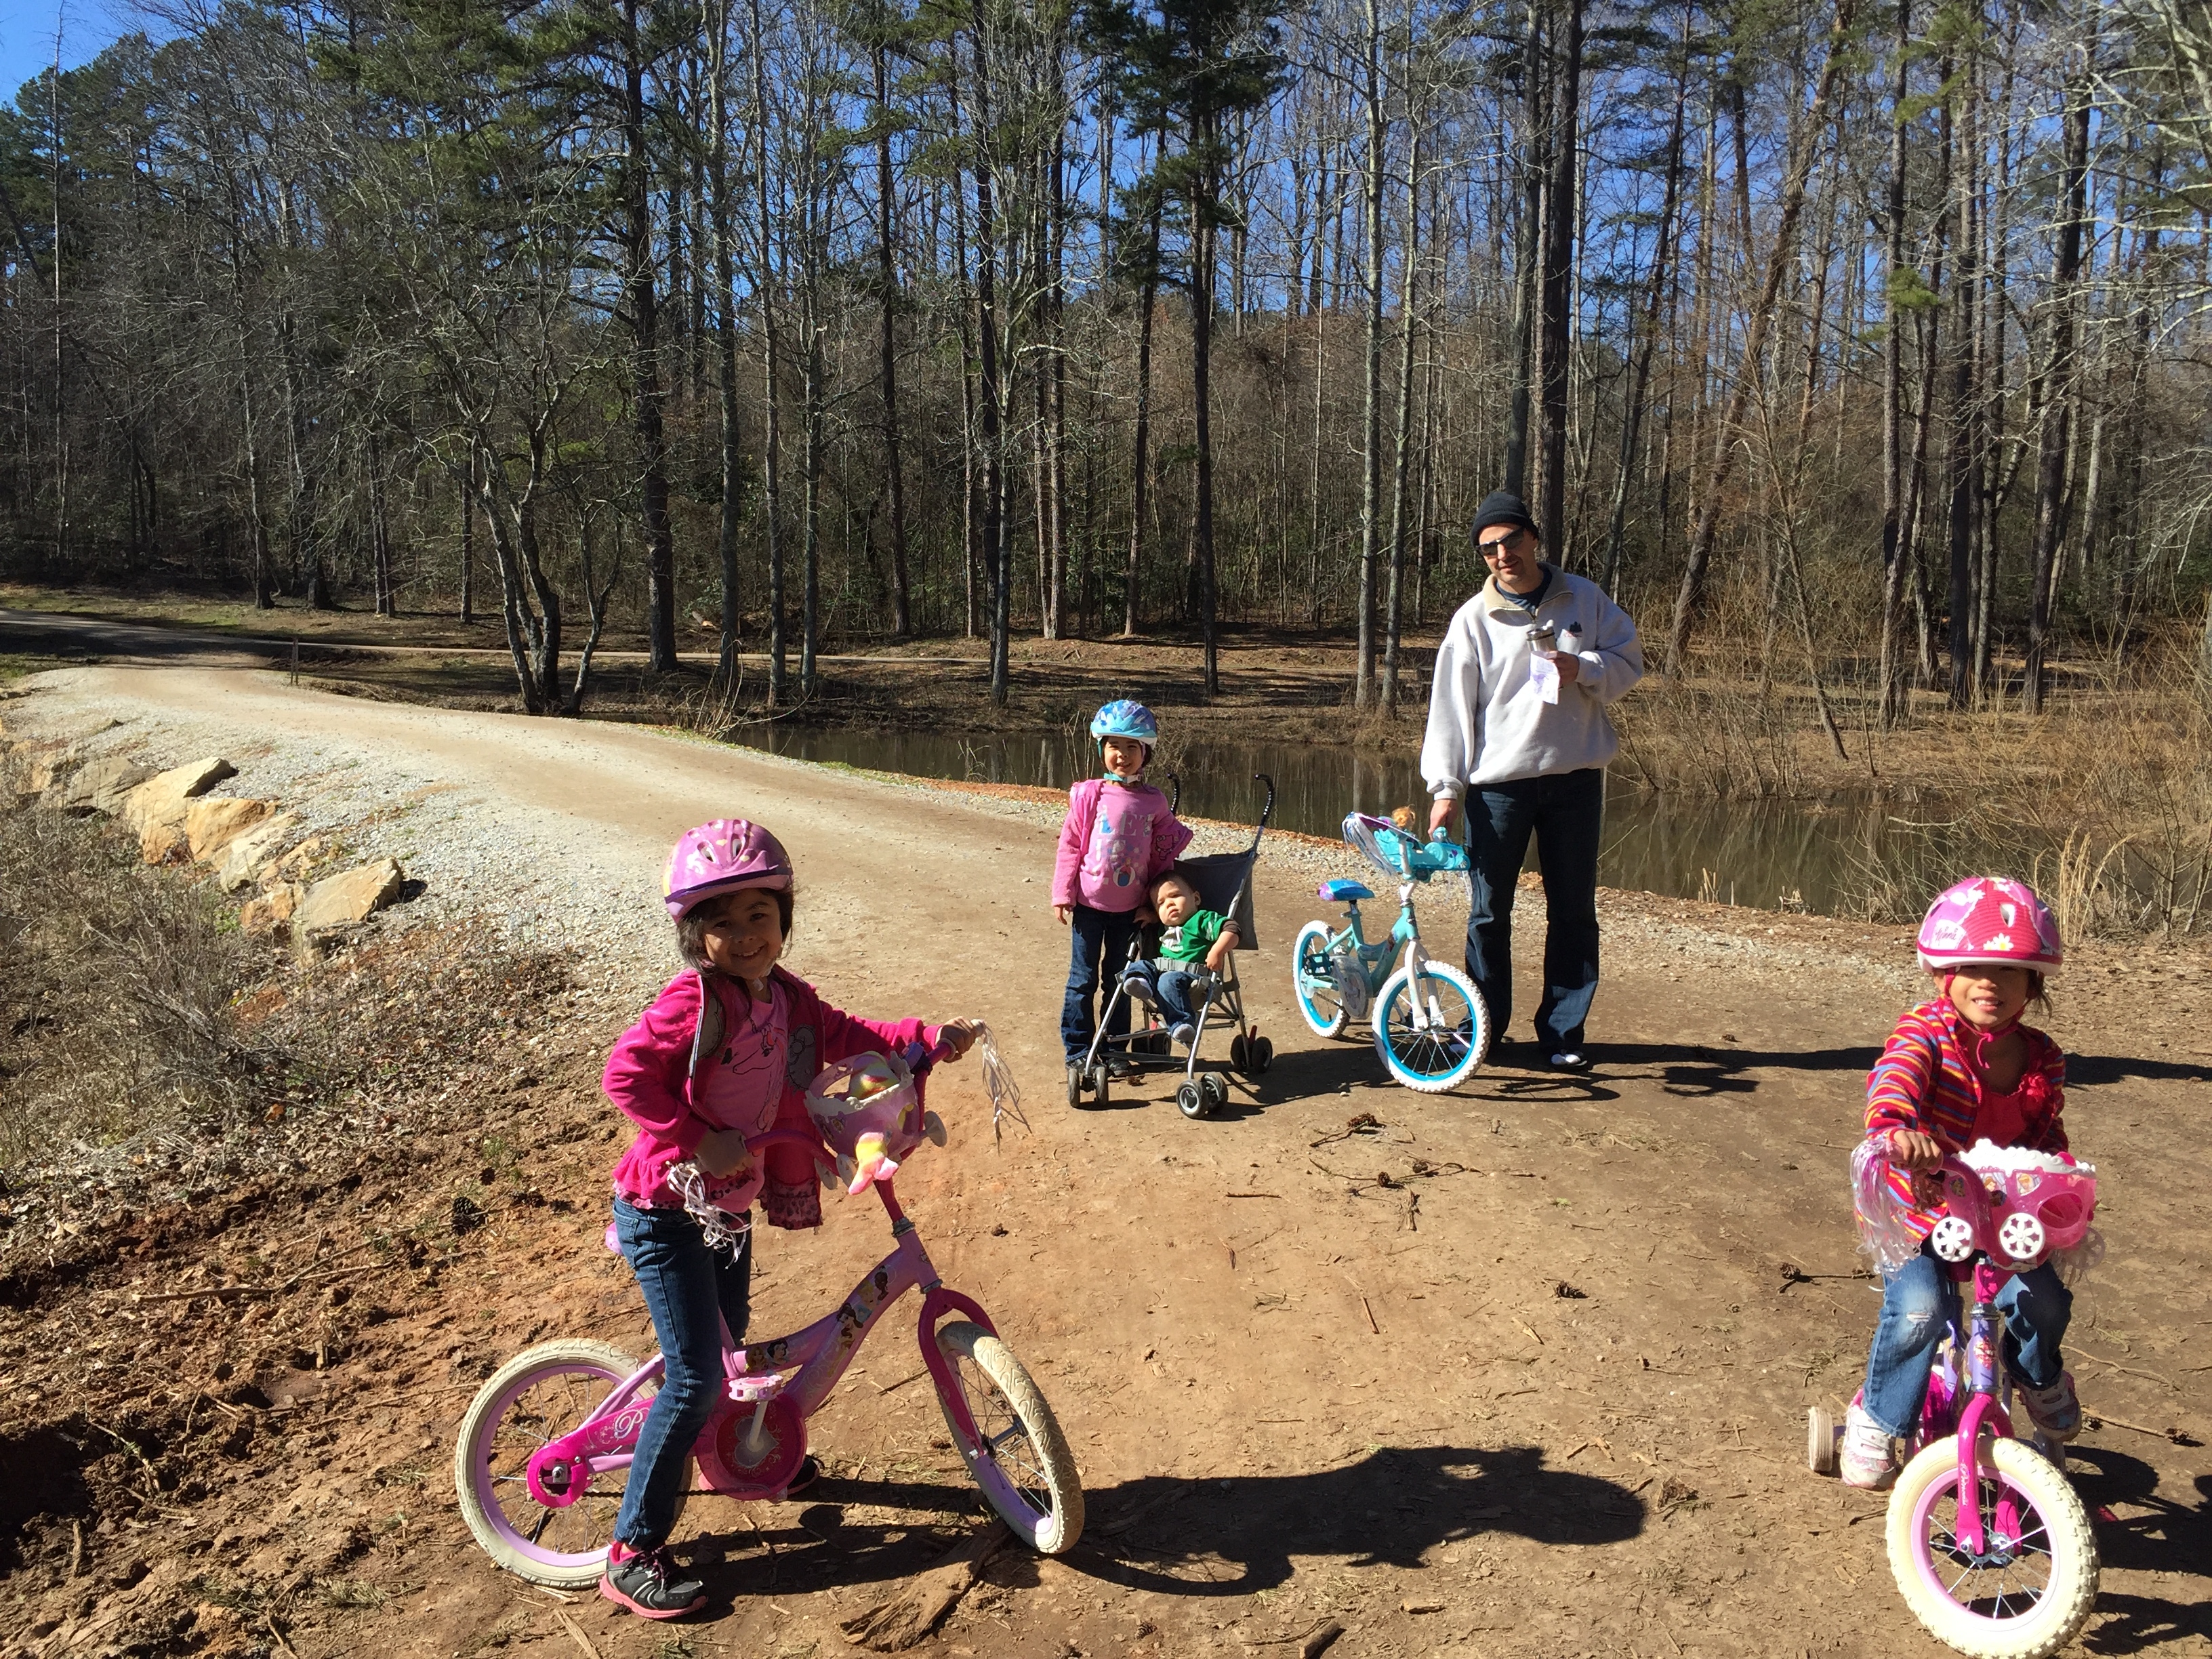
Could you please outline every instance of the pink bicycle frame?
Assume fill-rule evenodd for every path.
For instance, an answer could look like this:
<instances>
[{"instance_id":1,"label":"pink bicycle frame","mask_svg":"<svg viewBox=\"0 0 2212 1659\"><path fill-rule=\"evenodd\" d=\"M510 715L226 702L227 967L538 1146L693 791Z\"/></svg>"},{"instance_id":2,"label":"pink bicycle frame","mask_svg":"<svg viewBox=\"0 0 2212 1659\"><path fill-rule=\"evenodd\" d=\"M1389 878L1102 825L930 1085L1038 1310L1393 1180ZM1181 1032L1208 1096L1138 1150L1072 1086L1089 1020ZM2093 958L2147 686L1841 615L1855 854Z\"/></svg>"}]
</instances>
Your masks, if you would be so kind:
<instances>
[{"instance_id":1,"label":"pink bicycle frame","mask_svg":"<svg viewBox=\"0 0 2212 1659\"><path fill-rule=\"evenodd\" d=\"M914 1287L924 1291L917 1334L923 1358L957 1433L970 1445L981 1440L951 1367L933 1338L937 1326L948 1314L962 1314L995 1335L995 1326L976 1302L943 1285L917 1231L897 1202L890 1177L873 1184L892 1223L895 1247L829 1315L793 1334L737 1346L723 1327L725 1395L694 1446L705 1464L727 1413L782 1403L802 1421L813 1416L835 1389L880 1311ZM659 1355L617 1384L580 1425L542 1447L529 1461L526 1479L531 1498L550 1509L565 1507L583 1495L592 1471L627 1468L650 1405L636 1399L640 1390L662 1376L665 1360ZM781 1143L818 1151L811 1136L786 1129L747 1140L756 1156Z\"/></svg>"},{"instance_id":2,"label":"pink bicycle frame","mask_svg":"<svg viewBox=\"0 0 2212 1659\"><path fill-rule=\"evenodd\" d=\"M2002 1316L1994 1301L2008 1273L1978 1259L1969 1274L1958 1274L1960 1284L1972 1281L1974 1299L1967 1321L1966 1399L1954 1439L1959 1466L1954 1532L1960 1546L1975 1555L1984 1553L1986 1545L1979 1496L1979 1439L1986 1425L1996 1436L2012 1437L2010 1419L1999 1399L1998 1355L2002 1334ZM2017 1538L2021 1523L2008 1486L2001 1486L1996 1504L1996 1527L2007 1537Z\"/></svg>"}]
</instances>

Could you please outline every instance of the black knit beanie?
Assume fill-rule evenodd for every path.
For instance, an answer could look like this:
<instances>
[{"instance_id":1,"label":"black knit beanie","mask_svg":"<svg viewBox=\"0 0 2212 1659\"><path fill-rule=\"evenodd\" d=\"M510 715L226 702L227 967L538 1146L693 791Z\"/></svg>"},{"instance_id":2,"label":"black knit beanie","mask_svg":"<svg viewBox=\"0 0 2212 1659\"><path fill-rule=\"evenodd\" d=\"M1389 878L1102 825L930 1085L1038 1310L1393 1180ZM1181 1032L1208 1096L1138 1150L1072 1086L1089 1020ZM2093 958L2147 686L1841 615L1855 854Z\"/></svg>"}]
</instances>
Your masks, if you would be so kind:
<instances>
[{"instance_id":1,"label":"black knit beanie","mask_svg":"<svg viewBox=\"0 0 2212 1659\"><path fill-rule=\"evenodd\" d=\"M1540 534L1538 527L1522 499L1507 491L1495 491L1483 498L1478 507L1471 533L1473 538L1479 544L1485 530L1501 525L1516 526L1533 534Z\"/></svg>"}]
</instances>

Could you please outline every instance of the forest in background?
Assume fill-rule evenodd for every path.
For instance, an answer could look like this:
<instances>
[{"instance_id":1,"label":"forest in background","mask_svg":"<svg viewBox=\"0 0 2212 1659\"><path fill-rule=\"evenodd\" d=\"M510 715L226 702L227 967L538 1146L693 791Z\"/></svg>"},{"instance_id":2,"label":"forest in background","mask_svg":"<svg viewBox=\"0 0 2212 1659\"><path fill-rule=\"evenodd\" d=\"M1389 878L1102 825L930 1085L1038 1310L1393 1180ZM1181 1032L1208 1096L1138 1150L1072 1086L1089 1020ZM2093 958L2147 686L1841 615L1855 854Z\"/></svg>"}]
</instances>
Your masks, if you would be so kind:
<instances>
[{"instance_id":1,"label":"forest in background","mask_svg":"<svg viewBox=\"0 0 2212 1659\"><path fill-rule=\"evenodd\" d=\"M0 557L37 581L196 582L390 612L450 608L504 626L522 707L574 713L606 629L639 632L660 670L684 643L770 650L769 702L805 697L826 638L987 637L1003 699L1009 638L1188 630L1212 652L1219 624L1352 629L1357 706L1395 706L1404 634L1437 624L1480 579L1466 534L1474 501L1501 485L1531 497L1555 558L1606 583L1639 618L1651 664L1808 688L1840 751L1832 696L1905 719L1916 686L1969 709L2126 670L2144 645L2212 637L2207 212L2212 212L2212 22L2188 0L1692 0L1632 8L1584 0L390 0L378 5L155 0L148 33L22 88L0 120L8 256L0 291Z\"/></svg>"}]
</instances>

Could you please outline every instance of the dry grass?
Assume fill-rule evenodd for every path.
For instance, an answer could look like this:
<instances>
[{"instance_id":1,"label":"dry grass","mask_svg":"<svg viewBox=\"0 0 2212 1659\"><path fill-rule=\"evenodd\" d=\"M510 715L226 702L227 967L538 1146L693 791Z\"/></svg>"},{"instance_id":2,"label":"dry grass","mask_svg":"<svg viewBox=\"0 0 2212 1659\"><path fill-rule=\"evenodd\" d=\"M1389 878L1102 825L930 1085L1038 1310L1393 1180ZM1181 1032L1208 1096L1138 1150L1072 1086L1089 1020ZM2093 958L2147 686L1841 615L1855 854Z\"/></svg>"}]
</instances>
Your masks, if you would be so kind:
<instances>
[{"instance_id":1,"label":"dry grass","mask_svg":"<svg viewBox=\"0 0 2212 1659\"><path fill-rule=\"evenodd\" d=\"M210 884L181 872L143 867L128 838L106 823L34 809L0 813L0 1162L21 1203L27 1186L89 1180L118 1195L149 1182L189 1181L201 1165L228 1173L264 1161L317 1160L346 1142L436 1126L523 1071L527 1044L568 1014L567 968L553 957L507 951L479 930L419 927L372 933L329 959L301 963L240 937L233 908Z\"/></svg>"},{"instance_id":2,"label":"dry grass","mask_svg":"<svg viewBox=\"0 0 2212 1659\"><path fill-rule=\"evenodd\" d=\"M1803 684L1694 678L1649 682L1616 709L1624 742L1615 775L1651 789L1717 798L1864 799L1891 809L1884 833L1857 856L1856 909L1875 920L1914 921L1939 886L1970 873L2006 872L2032 881L2052 903L2070 937L2189 933L2212 924L2212 663L2201 659L2195 638L2156 641L2124 666L2075 667L2042 715L2030 718L2012 704L1960 714L1925 696L1916 702L1910 723L1887 732L1875 727L1869 698L1830 687L1848 753L1837 756Z\"/></svg>"},{"instance_id":3,"label":"dry grass","mask_svg":"<svg viewBox=\"0 0 2212 1659\"><path fill-rule=\"evenodd\" d=\"M230 1005L234 990L257 975L256 954L238 935L228 913L186 879L143 869L121 836L58 813L25 809L0 815L0 1164L14 1164L63 1139L111 1140L150 1121L219 1133L287 1063L282 1050L241 1036Z\"/></svg>"}]
</instances>

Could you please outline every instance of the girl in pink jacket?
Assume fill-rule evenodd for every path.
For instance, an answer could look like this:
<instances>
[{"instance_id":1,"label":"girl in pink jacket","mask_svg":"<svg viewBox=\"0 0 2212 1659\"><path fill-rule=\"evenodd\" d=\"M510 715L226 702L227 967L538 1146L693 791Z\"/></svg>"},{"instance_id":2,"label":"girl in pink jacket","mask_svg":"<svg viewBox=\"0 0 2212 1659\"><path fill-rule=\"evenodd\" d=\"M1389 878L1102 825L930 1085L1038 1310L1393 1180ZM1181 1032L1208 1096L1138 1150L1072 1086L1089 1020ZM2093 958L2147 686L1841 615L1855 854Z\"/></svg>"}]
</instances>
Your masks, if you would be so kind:
<instances>
[{"instance_id":1,"label":"girl in pink jacket","mask_svg":"<svg viewBox=\"0 0 2212 1659\"><path fill-rule=\"evenodd\" d=\"M1159 736L1155 716L1140 703L1121 699L1103 706L1089 728L1100 750L1105 775L1074 784L1060 837L1052 898L1060 921L1073 929L1072 965L1063 1004L1062 1042L1071 1074L1076 1073L1090 1052L1094 1033L1093 994L1099 987L1101 961L1113 975L1121 972L1139 920L1149 913L1148 893L1192 840L1192 832L1174 817L1166 796L1142 779ZM1109 1039L1127 1030L1127 1000L1115 1008ZM1127 1056L1117 1051L1108 1058L1112 1075L1127 1073Z\"/></svg>"},{"instance_id":2,"label":"girl in pink jacket","mask_svg":"<svg viewBox=\"0 0 2212 1659\"><path fill-rule=\"evenodd\" d=\"M604 1091L639 1131L614 1170L614 1233L640 1282L666 1364L665 1378L640 1433L600 1589L605 1597L648 1619L676 1618L704 1604L704 1584L672 1566L665 1549L690 1450L722 1387L721 1328L741 1342L749 1316L750 1208L757 1199L774 1225L813 1227L822 1219L812 1159L805 1150L781 1146L756 1161L744 1140L777 1128L813 1133L804 1092L824 1065L862 1052L899 1053L920 1038L963 1054L975 1034L972 1022L956 1019L933 1031L915 1018L884 1024L850 1016L823 1003L814 989L777 964L793 922L792 866L783 848L765 829L742 820L716 820L687 832L672 854L665 881L665 902L690 969L675 978L615 1046L605 1072ZM814 1478L811 1458L793 1488Z\"/></svg>"}]
</instances>

